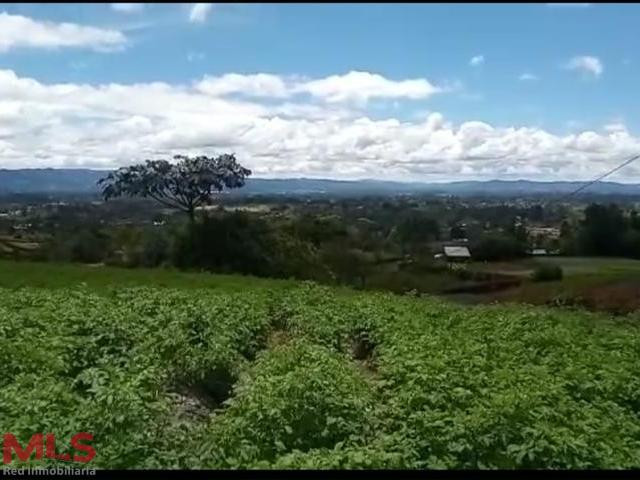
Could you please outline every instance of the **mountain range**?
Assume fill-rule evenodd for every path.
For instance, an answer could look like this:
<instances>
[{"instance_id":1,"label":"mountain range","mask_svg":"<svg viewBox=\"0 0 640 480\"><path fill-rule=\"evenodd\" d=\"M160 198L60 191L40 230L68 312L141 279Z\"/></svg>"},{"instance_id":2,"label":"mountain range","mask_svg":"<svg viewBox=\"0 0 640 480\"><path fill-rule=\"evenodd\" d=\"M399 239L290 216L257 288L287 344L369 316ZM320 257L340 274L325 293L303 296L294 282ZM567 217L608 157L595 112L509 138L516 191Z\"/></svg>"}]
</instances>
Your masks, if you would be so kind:
<instances>
[{"instance_id":1,"label":"mountain range","mask_svg":"<svg viewBox=\"0 0 640 480\"><path fill-rule=\"evenodd\" d=\"M511 196L553 194L567 194L582 186L585 182L565 181L553 181L549 182L522 180L461 181L440 183L402 182L375 180L363 180L347 181L324 179L296 178L270 179L264 178L249 178L244 188L232 191L232 195L284 194L289 195L314 195L325 194L339 196L384 195L425 193L464 196L475 195L498 196ZM98 192L96 182L109 172L101 170L79 169L0 169L0 195L21 194L90 194ZM592 194L611 195L640 195L640 184L624 184L612 182L599 182L584 190Z\"/></svg>"}]
</instances>

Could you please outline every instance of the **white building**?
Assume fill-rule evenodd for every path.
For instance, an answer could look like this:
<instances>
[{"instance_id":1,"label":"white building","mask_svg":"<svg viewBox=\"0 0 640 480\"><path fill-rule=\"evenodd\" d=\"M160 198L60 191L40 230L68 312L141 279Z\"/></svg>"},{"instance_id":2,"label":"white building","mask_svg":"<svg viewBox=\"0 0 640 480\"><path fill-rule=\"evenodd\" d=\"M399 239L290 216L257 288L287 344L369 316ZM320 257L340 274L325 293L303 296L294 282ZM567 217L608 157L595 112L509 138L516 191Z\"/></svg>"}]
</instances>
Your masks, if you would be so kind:
<instances>
[{"instance_id":1,"label":"white building","mask_svg":"<svg viewBox=\"0 0 640 480\"><path fill-rule=\"evenodd\" d=\"M448 262L449 261L462 261L471 259L471 255L468 247L464 246L443 246L444 254Z\"/></svg>"}]
</instances>

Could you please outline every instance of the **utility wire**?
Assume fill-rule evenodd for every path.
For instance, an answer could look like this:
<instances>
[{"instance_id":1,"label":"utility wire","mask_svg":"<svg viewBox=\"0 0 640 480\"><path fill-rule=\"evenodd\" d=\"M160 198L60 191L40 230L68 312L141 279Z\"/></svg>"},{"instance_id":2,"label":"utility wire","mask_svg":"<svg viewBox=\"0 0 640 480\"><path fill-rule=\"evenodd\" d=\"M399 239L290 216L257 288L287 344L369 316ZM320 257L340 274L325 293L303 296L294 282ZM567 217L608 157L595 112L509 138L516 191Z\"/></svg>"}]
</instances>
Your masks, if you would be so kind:
<instances>
[{"instance_id":1,"label":"utility wire","mask_svg":"<svg viewBox=\"0 0 640 480\"><path fill-rule=\"evenodd\" d=\"M591 181L581 186L575 190L560 198L559 201L563 201L572 196L594 184L600 181L610 175L630 164L639 158L640 158L640 154L637 154L626 160L621 164L602 175Z\"/></svg>"}]
</instances>

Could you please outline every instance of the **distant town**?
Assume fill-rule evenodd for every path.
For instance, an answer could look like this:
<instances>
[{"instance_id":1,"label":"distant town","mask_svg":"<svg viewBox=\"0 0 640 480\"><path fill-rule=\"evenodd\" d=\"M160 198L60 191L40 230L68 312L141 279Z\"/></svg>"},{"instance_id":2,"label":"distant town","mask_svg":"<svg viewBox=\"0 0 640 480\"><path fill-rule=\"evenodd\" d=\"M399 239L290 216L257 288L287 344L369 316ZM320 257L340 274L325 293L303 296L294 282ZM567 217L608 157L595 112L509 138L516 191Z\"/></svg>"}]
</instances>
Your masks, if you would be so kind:
<instances>
[{"instance_id":1,"label":"distant town","mask_svg":"<svg viewBox=\"0 0 640 480\"><path fill-rule=\"evenodd\" d=\"M554 194L507 194L491 198L486 195L430 193L331 193L327 192L229 195L219 195L210 206L198 208L217 232L229 231L235 245L226 244L217 233L208 252L185 252L173 233L183 220L179 212L146 199L123 199L107 202L94 192L55 192L7 194L0 196L0 253L4 258L132 267L172 266L181 268L274 277L293 277L370 289L439 294L467 302L521 300L537 302L589 302L590 292L599 285L576 281L596 268L589 258L610 257L627 258L627 266L610 288L629 289L624 272L633 271L640 254L639 196L585 193L563 202ZM541 294L536 275L557 282L557 289ZM620 228L617 237L612 234L612 222ZM631 307L614 305L610 308L624 310ZM625 298L623 304L636 302Z\"/></svg>"}]
</instances>

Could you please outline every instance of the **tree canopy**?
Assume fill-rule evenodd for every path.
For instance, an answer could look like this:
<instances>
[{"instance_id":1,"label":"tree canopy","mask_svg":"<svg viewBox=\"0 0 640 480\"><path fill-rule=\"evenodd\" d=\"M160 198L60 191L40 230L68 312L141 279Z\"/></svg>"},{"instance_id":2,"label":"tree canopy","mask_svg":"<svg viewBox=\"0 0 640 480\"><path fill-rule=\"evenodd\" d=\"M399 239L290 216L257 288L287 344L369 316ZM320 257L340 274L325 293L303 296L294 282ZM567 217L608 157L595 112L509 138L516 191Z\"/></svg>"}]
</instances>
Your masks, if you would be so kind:
<instances>
[{"instance_id":1,"label":"tree canopy","mask_svg":"<svg viewBox=\"0 0 640 480\"><path fill-rule=\"evenodd\" d=\"M178 209L188 214L193 222L196 207L211 204L213 193L244 186L246 178L253 173L239 164L233 154L225 154L215 157L200 156L192 157L181 155L174 156L175 164L165 160L148 160L144 163L118 169L97 182L102 191L102 195L105 200L122 196L152 198L166 207Z\"/></svg>"}]
</instances>

